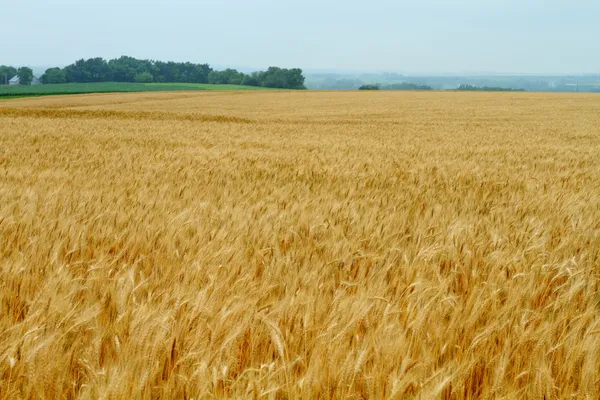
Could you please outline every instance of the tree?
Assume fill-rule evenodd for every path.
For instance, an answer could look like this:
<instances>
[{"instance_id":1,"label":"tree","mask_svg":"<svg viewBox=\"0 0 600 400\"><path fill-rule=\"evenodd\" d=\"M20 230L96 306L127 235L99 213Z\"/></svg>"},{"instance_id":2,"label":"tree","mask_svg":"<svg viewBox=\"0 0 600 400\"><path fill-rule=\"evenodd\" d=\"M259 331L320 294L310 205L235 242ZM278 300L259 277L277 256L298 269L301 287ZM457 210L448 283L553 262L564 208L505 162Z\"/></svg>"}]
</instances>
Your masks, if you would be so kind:
<instances>
[{"instance_id":1,"label":"tree","mask_svg":"<svg viewBox=\"0 0 600 400\"><path fill-rule=\"evenodd\" d=\"M265 87L274 88L286 88L286 80L284 72L281 68L270 66L268 70L259 74L261 82L261 86Z\"/></svg>"},{"instance_id":2,"label":"tree","mask_svg":"<svg viewBox=\"0 0 600 400\"><path fill-rule=\"evenodd\" d=\"M93 82L104 82L112 80L111 72L107 62L102 58L98 57L85 60L83 59L79 60L65 68L66 77L68 82L86 83Z\"/></svg>"},{"instance_id":3,"label":"tree","mask_svg":"<svg viewBox=\"0 0 600 400\"><path fill-rule=\"evenodd\" d=\"M291 69L287 69L271 66L265 71L259 72L256 77L260 83L260 86L274 88L299 89L305 89L304 83L305 79L302 73L302 70L297 68Z\"/></svg>"},{"instance_id":4,"label":"tree","mask_svg":"<svg viewBox=\"0 0 600 400\"><path fill-rule=\"evenodd\" d=\"M208 64L198 64L194 66L194 72L193 76L194 78L194 83L208 83L208 78L209 74L212 70Z\"/></svg>"},{"instance_id":5,"label":"tree","mask_svg":"<svg viewBox=\"0 0 600 400\"><path fill-rule=\"evenodd\" d=\"M359 86L359 90L380 90L380 86L377 84L366 84L368 85L364 85L360 87Z\"/></svg>"},{"instance_id":6,"label":"tree","mask_svg":"<svg viewBox=\"0 0 600 400\"><path fill-rule=\"evenodd\" d=\"M65 71L57 67L53 68L47 69L45 73L41 77L41 82L44 84L61 84L67 82L67 76Z\"/></svg>"},{"instance_id":7,"label":"tree","mask_svg":"<svg viewBox=\"0 0 600 400\"><path fill-rule=\"evenodd\" d=\"M118 59L111 60L107 63L111 74L111 79L117 82L135 82L137 75L144 73L144 72L150 74L153 78L159 74L159 70L151 60L139 60L135 58L127 56L123 56Z\"/></svg>"},{"instance_id":8,"label":"tree","mask_svg":"<svg viewBox=\"0 0 600 400\"><path fill-rule=\"evenodd\" d=\"M64 68L67 78L67 82L74 83L81 82L79 83L88 82L88 78L85 72L83 67L85 60L81 59L72 64Z\"/></svg>"},{"instance_id":9,"label":"tree","mask_svg":"<svg viewBox=\"0 0 600 400\"><path fill-rule=\"evenodd\" d=\"M104 82L112 80L112 77L108 65L107 61L100 57L89 59L85 62L85 67L89 73L91 83L92 82Z\"/></svg>"},{"instance_id":10,"label":"tree","mask_svg":"<svg viewBox=\"0 0 600 400\"><path fill-rule=\"evenodd\" d=\"M241 83L242 85L247 86L253 86L257 87L260 86L259 74L258 72L254 72L250 75L245 75Z\"/></svg>"},{"instance_id":11,"label":"tree","mask_svg":"<svg viewBox=\"0 0 600 400\"><path fill-rule=\"evenodd\" d=\"M220 71L211 71L209 74L208 79L208 83L213 84L222 84L226 83L226 76Z\"/></svg>"},{"instance_id":12,"label":"tree","mask_svg":"<svg viewBox=\"0 0 600 400\"><path fill-rule=\"evenodd\" d=\"M153 82L154 78L153 75L147 72L143 72L138 74L135 76L135 82L140 83L149 83Z\"/></svg>"},{"instance_id":13,"label":"tree","mask_svg":"<svg viewBox=\"0 0 600 400\"><path fill-rule=\"evenodd\" d=\"M2 65L0 67L0 84L7 84L8 80L12 79L17 74L18 70L15 67Z\"/></svg>"},{"instance_id":14,"label":"tree","mask_svg":"<svg viewBox=\"0 0 600 400\"><path fill-rule=\"evenodd\" d=\"M302 70L297 68L291 69L287 69L271 66L265 71L258 73L258 79L263 87L275 88L298 89L305 89L304 84L305 79L302 74Z\"/></svg>"},{"instance_id":15,"label":"tree","mask_svg":"<svg viewBox=\"0 0 600 400\"><path fill-rule=\"evenodd\" d=\"M17 74L19 78L21 86L22 85L30 85L34 77L32 69L27 67L22 67L18 69Z\"/></svg>"},{"instance_id":16,"label":"tree","mask_svg":"<svg viewBox=\"0 0 600 400\"><path fill-rule=\"evenodd\" d=\"M241 85L246 75L234 69L227 69L223 71L211 71L208 76L208 82L212 84L222 84Z\"/></svg>"},{"instance_id":17,"label":"tree","mask_svg":"<svg viewBox=\"0 0 600 400\"><path fill-rule=\"evenodd\" d=\"M291 89L306 89L304 85L305 79L303 75L303 70L297 68L290 69L284 70L286 74L287 80L287 87Z\"/></svg>"}]
</instances>

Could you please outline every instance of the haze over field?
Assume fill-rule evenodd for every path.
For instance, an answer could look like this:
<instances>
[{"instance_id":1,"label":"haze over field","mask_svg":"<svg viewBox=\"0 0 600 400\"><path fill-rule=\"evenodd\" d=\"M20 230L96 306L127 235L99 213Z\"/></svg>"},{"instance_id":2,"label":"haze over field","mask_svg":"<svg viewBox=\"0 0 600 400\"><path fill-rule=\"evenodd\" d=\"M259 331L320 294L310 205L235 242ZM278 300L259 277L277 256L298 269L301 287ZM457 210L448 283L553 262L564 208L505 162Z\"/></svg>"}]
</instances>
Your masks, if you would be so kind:
<instances>
[{"instance_id":1,"label":"haze over field","mask_svg":"<svg viewBox=\"0 0 600 400\"><path fill-rule=\"evenodd\" d=\"M582 0L575 3L555 0L534 0L524 3L516 0L486 1L464 0L449 2L439 0L409 1L376 0L372 2L319 0L284 2L269 0L216 2L136 0L121 1L115 0L94 1L57 0L50 7L45 0L30 0L25 8L15 3L0 25L0 36L19 39L4 42L0 64L65 65L76 59L100 56L110 58L126 54L141 58L205 62L237 67L262 68L271 65L319 69L396 71L406 73L467 73L484 72L568 74L596 72L600 65L600 54L593 38L600 36L600 3L592 0Z\"/></svg>"}]
</instances>

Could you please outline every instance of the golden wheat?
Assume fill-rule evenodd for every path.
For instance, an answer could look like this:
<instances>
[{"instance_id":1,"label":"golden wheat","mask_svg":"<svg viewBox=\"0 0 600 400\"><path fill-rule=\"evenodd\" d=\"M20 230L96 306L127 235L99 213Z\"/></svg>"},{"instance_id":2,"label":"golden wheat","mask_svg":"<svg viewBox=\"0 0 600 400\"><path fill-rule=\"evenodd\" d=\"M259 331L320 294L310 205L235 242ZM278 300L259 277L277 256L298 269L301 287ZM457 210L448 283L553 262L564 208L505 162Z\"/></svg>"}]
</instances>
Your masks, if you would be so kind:
<instances>
[{"instance_id":1,"label":"golden wheat","mask_svg":"<svg viewBox=\"0 0 600 400\"><path fill-rule=\"evenodd\" d=\"M432 398L599 398L600 382L600 97L591 95L504 93L349 93L334 92L210 93L111 94L13 100L0 103L0 392L1 398L367 398L371 399Z\"/></svg>"}]
</instances>

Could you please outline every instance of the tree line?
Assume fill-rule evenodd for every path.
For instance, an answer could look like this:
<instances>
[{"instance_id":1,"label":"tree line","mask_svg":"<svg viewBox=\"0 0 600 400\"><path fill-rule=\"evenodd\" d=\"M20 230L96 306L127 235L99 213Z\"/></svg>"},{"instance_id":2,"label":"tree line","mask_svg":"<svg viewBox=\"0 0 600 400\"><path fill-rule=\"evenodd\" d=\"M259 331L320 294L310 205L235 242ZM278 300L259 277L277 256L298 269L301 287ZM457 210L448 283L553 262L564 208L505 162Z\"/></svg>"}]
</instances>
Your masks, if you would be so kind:
<instances>
[{"instance_id":1,"label":"tree line","mask_svg":"<svg viewBox=\"0 0 600 400\"><path fill-rule=\"evenodd\" d=\"M215 70L207 64L198 64L187 62L168 62L149 60L143 60L127 56L123 56L117 59L106 60L100 57L79 60L74 63L63 68L49 68L40 78L43 84L83 83L106 82L169 83L197 83L226 84L289 89L305 89L303 71L298 68L289 69L276 67L270 67L265 71L259 71L248 74L232 69L220 71ZM0 76L7 75L15 76L21 71L13 67L4 66L0 68ZM27 84L32 81L25 81L21 80L21 84Z\"/></svg>"},{"instance_id":2,"label":"tree line","mask_svg":"<svg viewBox=\"0 0 600 400\"><path fill-rule=\"evenodd\" d=\"M462 91L525 91L525 89L515 89L511 88L495 87L484 86L480 87L472 85L466 84L462 84L455 90Z\"/></svg>"},{"instance_id":3,"label":"tree line","mask_svg":"<svg viewBox=\"0 0 600 400\"><path fill-rule=\"evenodd\" d=\"M420 91L426 91L433 90L433 88L429 86L425 85L420 85L412 83L404 82L405 83L390 84L386 85L374 84L369 84L359 87L359 90L386 90L407 91L415 90Z\"/></svg>"}]
</instances>

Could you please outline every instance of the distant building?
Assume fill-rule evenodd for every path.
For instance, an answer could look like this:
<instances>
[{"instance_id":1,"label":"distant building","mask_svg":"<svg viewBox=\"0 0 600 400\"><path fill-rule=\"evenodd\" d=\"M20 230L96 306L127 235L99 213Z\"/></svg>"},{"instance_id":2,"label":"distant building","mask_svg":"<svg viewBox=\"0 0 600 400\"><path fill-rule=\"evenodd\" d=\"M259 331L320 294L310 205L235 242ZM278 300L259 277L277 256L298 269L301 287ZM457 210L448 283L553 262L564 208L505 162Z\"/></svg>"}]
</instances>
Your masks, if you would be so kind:
<instances>
[{"instance_id":1,"label":"distant building","mask_svg":"<svg viewBox=\"0 0 600 400\"><path fill-rule=\"evenodd\" d=\"M16 76L9 80L9 85L12 86L20 85L20 79L17 74ZM41 85L41 83L40 79L34 76L32 80L31 85Z\"/></svg>"}]
</instances>

